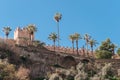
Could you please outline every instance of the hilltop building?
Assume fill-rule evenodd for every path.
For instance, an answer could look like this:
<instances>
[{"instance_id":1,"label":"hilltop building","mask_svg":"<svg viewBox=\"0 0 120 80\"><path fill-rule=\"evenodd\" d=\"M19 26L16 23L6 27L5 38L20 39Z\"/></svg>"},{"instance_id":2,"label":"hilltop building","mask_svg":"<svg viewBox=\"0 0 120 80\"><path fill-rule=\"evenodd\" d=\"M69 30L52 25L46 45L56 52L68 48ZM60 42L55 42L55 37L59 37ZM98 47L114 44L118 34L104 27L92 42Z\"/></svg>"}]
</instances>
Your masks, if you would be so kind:
<instances>
[{"instance_id":1,"label":"hilltop building","mask_svg":"<svg viewBox=\"0 0 120 80\"><path fill-rule=\"evenodd\" d=\"M32 43L31 38L31 36L26 28L22 28L22 29L19 27L17 27L14 32L14 40L10 40L10 39L6 41L7 43L12 44L16 44L24 46L33 45L34 44L34 40ZM68 47L59 47L59 51L57 45L55 48L57 49L55 51L58 52L67 53L72 55L76 54L74 55L77 55L77 51L75 48L73 53L73 49ZM92 55L92 53L89 49L88 52L88 54L85 53L87 52L85 48L83 47L84 48L79 48L78 52L79 54L80 55L84 57L85 56L89 56L90 57L95 56L95 51ZM45 45L44 47L49 50L52 51L54 51L54 50L54 46L49 45ZM114 59L120 59L119 55L115 55L111 57ZM1 42L4 42L4 40L2 39L0 39ZM34 33L32 39L33 41L34 39Z\"/></svg>"},{"instance_id":2,"label":"hilltop building","mask_svg":"<svg viewBox=\"0 0 120 80\"><path fill-rule=\"evenodd\" d=\"M16 44L22 44L26 45L27 44L32 42L30 41L31 37L27 29L25 28L22 29L19 27L18 26L14 32L14 39L16 42ZM34 40L34 36L33 34L32 40Z\"/></svg>"},{"instance_id":3,"label":"hilltop building","mask_svg":"<svg viewBox=\"0 0 120 80\"><path fill-rule=\"evenodd\" d=\"M28 31L26 28L22 28L22 29L19 27L16 28L16 30L14 31L14 40L16 42L16 44L18 44L18 45L23 45L23 46L26 46L32 44L31 37ZM68 48L68 47L59 47L59 51L64 53L70 53L70 54L78 54L76 53L76 48L75 50L74 53L73 53L73 49L72 48ZM79 53L80 55L85 55L85 52L86 50L85 49L79 49ZM49 46L45 46L48 50L54 51L54 46L50 46L50 45ZM32 40L34 40L34 35L33 35ZM57 47L56 47L56 51L57 51ZM89 53L91 53L90 50ZM91 55L91 54L90 55Z\"/></svg>"}]
</instances>

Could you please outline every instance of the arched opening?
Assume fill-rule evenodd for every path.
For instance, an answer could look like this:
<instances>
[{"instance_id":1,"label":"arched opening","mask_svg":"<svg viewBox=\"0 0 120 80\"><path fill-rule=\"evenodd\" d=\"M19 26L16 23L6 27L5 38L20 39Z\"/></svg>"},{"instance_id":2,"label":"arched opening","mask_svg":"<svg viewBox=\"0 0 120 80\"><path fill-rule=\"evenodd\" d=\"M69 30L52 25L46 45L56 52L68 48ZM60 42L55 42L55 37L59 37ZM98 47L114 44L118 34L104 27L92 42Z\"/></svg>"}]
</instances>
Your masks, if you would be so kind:
<instances>
[{"instance_id":1,"label":"arched opening","mask_svg":"<svg viewBox=\"0 0 120 80\"><path fill-rule=\"evenodd\" d=\"M71 68L72 66L75 67L76 65L76 59L75 61L74 57L70 56L65 56L61 62L61 65L66 68Z\"/></svg>"}]
</instances>

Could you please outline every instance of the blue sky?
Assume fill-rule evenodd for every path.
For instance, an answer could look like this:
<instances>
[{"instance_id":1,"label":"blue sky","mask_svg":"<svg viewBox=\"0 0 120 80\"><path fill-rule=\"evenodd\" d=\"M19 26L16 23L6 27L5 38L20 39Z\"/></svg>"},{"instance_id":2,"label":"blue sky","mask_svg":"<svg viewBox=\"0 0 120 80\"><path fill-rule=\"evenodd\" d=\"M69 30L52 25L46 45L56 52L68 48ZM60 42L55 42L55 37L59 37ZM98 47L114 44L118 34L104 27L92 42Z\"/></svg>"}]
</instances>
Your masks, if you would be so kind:
<instances>
[{"instance_id":1,"label":"blue sky","mask_svg":"<svg viewBox=\"0 0 120 80\"><path fill-rule=\"evenodd\" d=\"M36 39L39 40L46 42L46 44L51 44L53 43L49 40L48 39L48 35L52 32L57 32L57 29L55 19L54 21L53 17L56 12L60 12L62 14L62 18L60 22L60 36L61 40L60 42L61 46L67 46L71 47L71 43L68 37L69 35L75 33L73 32L77 32L83 35L86 33L90 34L90 35L100 43L100 42L105 40L106 38L110 38L113 43L120 45L120 36L119 38L120 30L120 0L0 0L0 37L4 37L4 33L2 32L2 28L6 26L10 26L12 29L12 31L9 36L11 38L13 38L13 33L16 27L23 27L28 25L29 24L36 24L37 28L38 28L38 32L36 32ZM80 47L84 45L84 41L82 40L80 40L79 44L79 48Z\"/></svg>"}]
</instances>

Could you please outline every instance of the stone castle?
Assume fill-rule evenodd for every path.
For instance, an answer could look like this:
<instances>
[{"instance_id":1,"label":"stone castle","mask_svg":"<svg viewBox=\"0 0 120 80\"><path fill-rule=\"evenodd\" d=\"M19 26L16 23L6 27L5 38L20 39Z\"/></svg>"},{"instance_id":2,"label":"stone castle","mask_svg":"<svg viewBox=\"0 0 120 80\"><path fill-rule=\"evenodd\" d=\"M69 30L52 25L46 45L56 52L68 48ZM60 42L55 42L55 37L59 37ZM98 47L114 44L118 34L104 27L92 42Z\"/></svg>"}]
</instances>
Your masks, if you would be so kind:
<instances>
[{"instance_id":1,"label":"stone castle","mask_svg":"<svg viewBox=\"0 0 120 80\"><path fill-rule=\"evenodd\" d=\"M18 26L14 32L14 40L16 43L17 44L24 45L28 45L28 42L30 44L31 43L30 39L31 37L29 33L26 28L22 28L22 29L19 27ZM59 47L59 51L64 53L68 53L73 54L73 49L68 47ZM48 45L44 46L49 50L54 51L54 46ZM85 51L82 47L80 50L79 48L79 54L84 55ZM77 54L76 49L74 50L74 54ZM56 47L56 53L58 51L58 47ZM33 35L32 39L33 38L32 40L34 40L34 35Z\"/></svg>"},{"instance_id":2,"label":"stone castle","mask_svg":"<svg viewBox=\"0 0 120 80\"><path fill-rule=\"evenodd\" d=\"M27 45L29 44L27 43L32 44L32 42L30 41L31 37L29 33L26 28L22 28L22 29L19 27L18 26L14 32L14 39L16 43L17 44L26 46ZM59 47L59 51L57 46L56 45L56 52L60 52L65 53L73 54L73 49L68 47ZM79 55L85 55L86 51L84 48L80 48L78 52L79 52ZM51 51L54 51L54 46L48 45L44 46L44 47ZM75 48L74 53L75 54L77 54L77 50ZM90 56L91 55L92 55L90 51L88 51ZM33 35L32 39L33 38L32 40L34 40L34 35Z\"/></svg>"},{"instance_id":3,"label":"stone castle","mask_svg":"<svg viewBox=\"0 0 120 80\"><path fill-rule=\"evenodd\" d=\"M22 29L19 27L18 26L14 32L14 39L16 42L16 44L22 44L26 45L26 43L29 43L27 42L31 43L30 38L31 40L31 37L27 29L26 28L22 28ZM34 36L33 34L32 40L34 40Z\"/></svg>"},{"instance_id":4,"label":"stone castle","mask_svg":"<svg viewBox=\"0 0 120 80\"><path fill-rule=\"evenodd\" d=\"M14 40L12 39L8 39L7 38L6 43L12 45L19 44L17 45L27 46L33 44L33 43L30 39L31 37L29 33L26 28L22 28L22 29L18 27L17 27L14 32ZM77 54L77 50L75 49L74 48L74 52L73 54L73 49L69 47L62 47L60 46L58 50L58 48L56 45L55 50L57 52L65 53L73 55L75 54L76 55ZM79 51L79 55L84 56L86 56L85 52L86 54L86 48L79 48L78 53ZM49 50L52 51L54 51L54 46L52 45L45 45L44 47ZM114 59L120 59L120 57L118 55L114 55L113 58ZM90 56L94 55L93 56L96 54L94 52L93 55L89 49L88 54ZM4 43L4 39L0 38L0 43ZM34 35L33 35L32 39L33 38L32 40L34 40Z\"/></svg>"}]
</instances>

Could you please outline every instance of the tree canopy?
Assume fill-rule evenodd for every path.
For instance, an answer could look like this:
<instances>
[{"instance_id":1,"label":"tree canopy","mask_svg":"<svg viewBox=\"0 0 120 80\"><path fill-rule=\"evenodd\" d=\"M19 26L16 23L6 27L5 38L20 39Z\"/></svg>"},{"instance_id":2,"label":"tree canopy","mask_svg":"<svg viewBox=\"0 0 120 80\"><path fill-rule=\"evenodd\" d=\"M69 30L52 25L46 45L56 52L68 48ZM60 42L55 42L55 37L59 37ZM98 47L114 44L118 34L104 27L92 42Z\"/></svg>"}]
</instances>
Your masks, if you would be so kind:
<instances>
[{"instance_id":1,"label":"tree canopy","mask_svg":"<svg viewBox=\"0 0 120 80\"><path fill-rule=\"evenodd\" d=\"M3 27L3 32L5 33L6 37L7 39L10 32L12 30L8 25L7 27Z\"/></svg>"},{"instance_id":2,"label":"tree canopy","mask_svg":"<svg viewBox=\"0 0 120 80\"><path fill-rule=\"evenodd\" d=\"M96 58L100 58L104 59L105 58L106 59L111 58L114 53L114 49L116 48L114 44L113 44L109 38L106 39L106 40L102 42L98 49L96 51ZM113 45L114 45L114 46L113 47Z\"/></svg>"}]
</instances>

